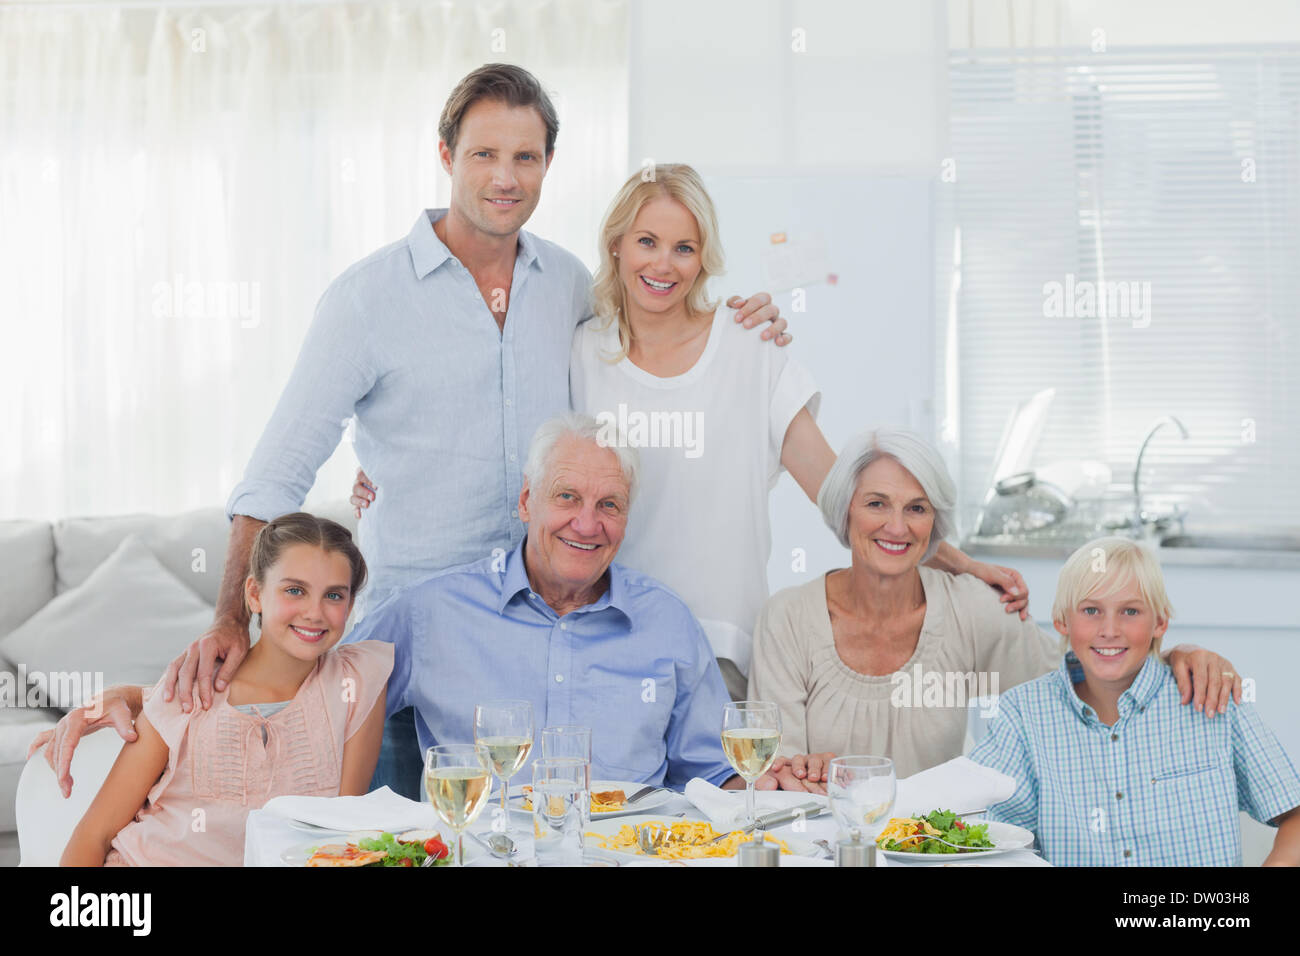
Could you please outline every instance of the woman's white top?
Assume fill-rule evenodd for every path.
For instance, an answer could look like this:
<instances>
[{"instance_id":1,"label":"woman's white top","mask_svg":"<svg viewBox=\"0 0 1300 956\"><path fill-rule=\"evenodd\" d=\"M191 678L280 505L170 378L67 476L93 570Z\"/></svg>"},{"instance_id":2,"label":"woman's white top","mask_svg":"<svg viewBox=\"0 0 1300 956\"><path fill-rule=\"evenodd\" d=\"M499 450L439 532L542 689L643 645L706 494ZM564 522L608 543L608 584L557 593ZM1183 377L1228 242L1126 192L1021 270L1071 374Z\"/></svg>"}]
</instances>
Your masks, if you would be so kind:
<instances>
[{"instance_id":1,"label":"woman's white top","mask_svg":"<svg viewBox=\"0 0 1300 956\"><path fill-rule=\"evenodd\" d=\"M767 496L781 474L780 456L786 430L797 413L806 406L815 418L821 398L811 375L789 352L734 321L734 309L717 308L702 356L685 374L663 378L648 373L625 358L615 363L608 360L620 352L617 323L594 319L576 328L569 371L572 405L606 425L611 442L620 429L627 444L637 448L640 459L638 485L617 561L657 579L678 593L701 622L717 657L729 659L748 676L753 625L768 594L766 571L771 541Z\"/></svg>"}]
</instances>

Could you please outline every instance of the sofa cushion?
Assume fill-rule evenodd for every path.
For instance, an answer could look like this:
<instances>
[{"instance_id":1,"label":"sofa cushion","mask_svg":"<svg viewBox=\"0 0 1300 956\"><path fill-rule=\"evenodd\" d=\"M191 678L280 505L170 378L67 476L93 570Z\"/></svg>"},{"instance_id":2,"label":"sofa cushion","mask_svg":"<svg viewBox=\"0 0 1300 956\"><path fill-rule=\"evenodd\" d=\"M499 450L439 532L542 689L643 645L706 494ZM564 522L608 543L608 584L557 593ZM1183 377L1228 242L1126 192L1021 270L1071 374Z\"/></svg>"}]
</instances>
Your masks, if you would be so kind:
<instances>
[{"instance_id":1,"label":"sofa cushion","mask_svg":"<svg viewBox=\"0 0 1300 956\"><path fill-rule=\"evenodd\" d=\"M79 586L131 534L138 534L167 570L211 606L217 603L231 525L221 507L194 510L173 516L137 515L91 518L70 518L59 522L54 526L56 587L58 593ZM309 509L314 513L341 523L355 534L357 520L344 500Z\"/></svg>"},{"instance_id":2,"label":"sofa cushion","mask_svg":"<svg viewBox=\"0 0 1300 956\"><path fill-rule=\"evenodd\" d=\"M0 638L14 630L55 596L54 543L51 525L44 521L13 520L0 522Z\"/></svg>"},{"instance_id":3,"label":"sofa cushion","mask_svg":"<svg viewBox=\"0 0 1300 956\"><path fill-rule=\"evenodd\" d=\"M39 674L49 689L49 705L64 708L80 705L81 699L117 683L153 684L173 658L211 625L213 610L164 567L138 534L131 534L80 585L57 596L0 643L0 654L15 664L25 665L29 679ZM88 679L76 679L72 675L89 675Z\"/></svg>"}]
</instances>

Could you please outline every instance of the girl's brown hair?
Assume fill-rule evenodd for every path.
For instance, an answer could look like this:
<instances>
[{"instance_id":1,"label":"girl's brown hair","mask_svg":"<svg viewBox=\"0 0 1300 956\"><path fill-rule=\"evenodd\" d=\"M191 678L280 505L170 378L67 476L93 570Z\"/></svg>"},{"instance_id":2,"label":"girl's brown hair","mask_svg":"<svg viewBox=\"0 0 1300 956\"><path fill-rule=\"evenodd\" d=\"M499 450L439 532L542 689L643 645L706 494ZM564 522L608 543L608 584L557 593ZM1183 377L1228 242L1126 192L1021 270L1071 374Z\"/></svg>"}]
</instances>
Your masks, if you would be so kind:
<instances>
[{"instance_id":1,"label":"girl's brown hair","mask_svg":"<svg viewBox=\"0 0 1300 956\"><path fill-rule=\"evenodd\" d=\"M329 553L339 553L345 556L351 567L350 600L354 600L357 594L365 585L367 574L365 561L351 534L346 528L334 521L303 512L295 512L278 517L266 524L257 533L250 549L249 572L261 588L265 585L267 573L288 547L298 544L306 544L318 547ZM257 614L259 626L262 622Z\"/></svg>"}]
</instances>

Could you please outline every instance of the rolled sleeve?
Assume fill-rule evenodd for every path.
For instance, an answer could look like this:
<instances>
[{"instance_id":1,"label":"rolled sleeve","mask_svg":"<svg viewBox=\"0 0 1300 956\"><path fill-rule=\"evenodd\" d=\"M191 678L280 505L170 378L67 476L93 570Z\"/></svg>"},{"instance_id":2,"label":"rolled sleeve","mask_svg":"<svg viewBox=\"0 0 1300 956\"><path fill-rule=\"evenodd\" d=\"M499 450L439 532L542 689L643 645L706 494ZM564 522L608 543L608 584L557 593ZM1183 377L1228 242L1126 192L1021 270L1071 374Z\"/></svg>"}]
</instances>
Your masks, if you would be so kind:
<instances>
[{"instance_id":1,"label":"rolled sleeve","mask_svg":"<svg viewBox=\"0 0 1300 956\"><path fill-rule=\"evenodd\" d=\"M386 701L386 718L410 705L407 699L412 668L411 663L413 645L410 591L400 590L393 592L365 616L343 640L342 644L353 644L365 641L377 641L393 645L392 668L388 678Z\"/></svg>"},{"instance_id":2,"label":"rolled sleeve","mask_svg":"<svg viewBox=\"0 0 1300 956\"><path fill-rule=\"evenodd\" d=\"M736 773L725 758L721 745L721 731L724 707L730 700L719 668L700 625L682 605L695 646L694 652L679 672L679 692L675 701L666 738L667 770L665 783L680 790L691 778L700 777L718 786Z\"/></svg>"},{"instance_id":3,"label":"rolled sleeve","mask_svg":"<svg viewBox=\"0 0 1300 956\"><path fill-rule=\"evenodd\" d=\"M242 481L234 488L226 504L227 516L244 515L266 521L299 509L315 480L316 472L338 446L346 423L377 380L366 344L374 331L366 327L364 314L356 296L347 272L325 290L287 384L251 456Z\"/></svg>"},{"instance_id":4,"label":"rolled sleeve","mask_svg":"<svg viewBox=\"0 0 1300 956\"><path fill-rule=\"evenodd\" d=\"M1238 805L1260 823L1276 826L1273 819L1300 805L1300 780L1296 768L1275 736L1259 717L1254 707L1249 704L1238 705L1229 701L1229 718L1231 722L1234 771L1237 785Z\"/></svg>"}]
</instances>

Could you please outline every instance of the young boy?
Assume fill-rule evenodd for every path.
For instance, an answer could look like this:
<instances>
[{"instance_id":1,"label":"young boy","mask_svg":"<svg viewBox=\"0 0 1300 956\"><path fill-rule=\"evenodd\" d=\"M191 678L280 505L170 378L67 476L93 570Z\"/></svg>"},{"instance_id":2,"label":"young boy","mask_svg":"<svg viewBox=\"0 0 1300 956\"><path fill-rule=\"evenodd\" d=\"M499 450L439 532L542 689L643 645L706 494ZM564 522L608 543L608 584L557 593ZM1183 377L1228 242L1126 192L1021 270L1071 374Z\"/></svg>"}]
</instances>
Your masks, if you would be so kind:
<instances>
[{"instance_id":1,"label":"young boy","mask_svg":"<svg viewBox=\"0 0 1300 956\"><path fill-rule=\"evenodd\" d=\"M1003 693L987 736L975 747L969 758L1013 776L1019 784L1012 797L990 809L989 817L1033 830L1044 858L1055 865L1116 866L1241 865L1240 810L1279 829L1265 865L1300 865L1300 777L1290 759L1250 704L1229 702L1226 719L1209 720L1180 705L1180 694L1172 673L1157 655L1172 614L1157 561L1148 549L1126 538L1109 537L1086 544L1070 557L1061 572L1053 612L1054 625L1070 646L1059 669Z\"/></svg>"}]
</instances>

